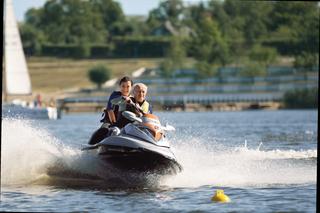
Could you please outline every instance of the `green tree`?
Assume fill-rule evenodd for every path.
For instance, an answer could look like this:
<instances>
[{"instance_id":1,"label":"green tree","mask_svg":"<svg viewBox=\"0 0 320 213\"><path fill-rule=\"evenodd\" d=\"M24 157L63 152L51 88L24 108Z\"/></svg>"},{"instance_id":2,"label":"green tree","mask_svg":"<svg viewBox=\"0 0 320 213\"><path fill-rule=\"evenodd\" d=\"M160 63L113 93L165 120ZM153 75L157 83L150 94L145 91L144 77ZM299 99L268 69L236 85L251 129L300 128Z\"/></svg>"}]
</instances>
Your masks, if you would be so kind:
<instances>
[{"instance_id":1,"label":"green tree","mask_svg":"<svg viewBox=\"0 0 320 213\"><path fill-rule=\"evenodd\" d=\"M294 52L295 60L295 65L301 66L306 68L310 68L319 65L319 35L320 27L319 25L320 21L319 19L320 15L319 10L320 12L320 7L315 3L317 2L311 3L310 2L301 6L301 9L307 13L302 17L295 23L293 36L296 41L296 47Z\"/></svg>"},{"instance_id":2,"label":"green tree","mask_svg":"<svg viewBox=\"0 0 320 213\"><path fill-rule=\"evenodd\" d=\"M186 50L184 47L183 40L181 37L177 36L173 36L171 40L171 43L169 51L167 55L174 63L176 68L180 69L184 67L185 60L186 56Z\"/></svg>"},{"instance_id":3,"label":"green tree","mask_svg":"<svg viewBox=\"0 0 320 213\"><path fill-rule=\"evenodd\" d=\"M248 61L250 62L245 62L243 67L241 69L239 73L240 76L245 77L252 78L250 79L254 80L254 77L259 77L266 76L267 72L266 69L267 68L260 63L255 61Z\"/></svg>"},{"instance_id":4,"label":"green tree","mask_svg":"<svg viewBox=\"0 0 320 213\"><path fill-rule=\"evenodd\" d=\"M268 66L275 61L277 56L277 52L275 48L267 47L263 47L259 44L255 44L257 45L254 45L249 54L249 59L255 61L259 63L263 66L266 67Z\"/></svg>"},{"instance_id":5,"label":"green tree","mask_svg":"<svg viewBox=\"0 0 320 213\"><path fill-rule=\"evenodd\" d=\"M208 16L203 16L199 23L199 25L196 30L195 35L192 36L192 45L194 53L196 59L200 61L205 61L209 63L215 63L225 65L228 61L228 55L229 55L227 42L223 38L217 24L211 17L207 15Z\"/></svg>"},{"instance_id":6,"label":"green tree","mask_svg":"<svg viewBox=\"0 0 320 213\"><path fill-rule=\"evenodd\" d=\"M271 30L275 30L281 27L282 26L287 26L291 28L297 25L301 18L303 19L303 17L309 13L310 13L310 5L312 5L316 6L317 2L311 3L312 2L295 1L297 2L291 1L276 1L272 3L273 5L273 9L272 13L270 26Z\"/></svg>"},{"instance_id":7,"label":"green tree","mask_svg":"<svg viewBox=\"0 0 320 213\"><path fill-rule=\"evenodd\" d=\"M96 43L101 43L106 41L107 37L107 32L104 26L102 15L94 11L90 2L91 1L71 0L52 0L46 2L43 8L29 10L26 14L26 22L39 29L44 33L47 42L54 44L79 44L87 42Z\"/></svg>"},{"instance_id":8,"label":"green tree","mask_svg":"<svg viewBox=\"0 0 320 213\"><path fill-rule=\"evenodd\" d=\"M236 1L227 1L223 2L215 1L214 0L209 2L209 6L208 10L209 10L214 20L216 20L219 26L219 28L223 36L227 38L227 40L231 42L232 41L236 40L237 41L241 40L242 41L244 37L243 33L243 29L245 24L245 20L244 17L239 15L238 9L244 6L240 3Z\"/></svg>"},{"instance_id":9,"label":"green tree","mask_svg":"<svg viewBox=\"0 0 320 213\"><path fill-rule=\"evenodd\" d=\"M312 88L310 89L299 89L288 91L284 94L283 103L284 101L284 106L287 108L317 108L318 106L318 88Z\"/></svg>"},{"instance_id":10,"label":"green tree","mask_svg":"<svg viewBox=\"0 0 320 213\"><path fill-rule=\"evenodd\" d=\"M125 17L121 7L119 3L115 1L111 0L90 0L90 2L93 8L94 13L101 15L104 24L105 30L106 28L109 32L114 26L113 25L117 23L120 23L125 22Z\"/></svg>"},{"instance_id":11,"label":"green tree","mask_svg":"<svg viewBox=\"0 0 320 213\"><path fill-rule=\"evenodd\" d=\"M92 68L88 71L88 76L91 82L97 84L98 89L101 89L101 85L105 82L111 78L111 70L108 68L102 65L99 65Z\"/></svg>"},{"instance_id":12,"label":"green tree","mask_svg":"<svg viewBox=\"0 0 320 213\"><path fill-rule=\"evenodd\" d=\"M165 78L169 78L173 77L173 72L175 69L174 65L172 60L168 59L166 59L160 63L159 66L160 71L160 75Z\"/></svg>"},{"instance_id":13,"label":"green tree","mask_svg":"<svg viewBox=\"0 0 320 213\"><path fill-rule=\"evenodd\" d=\"M223 6L228 16L229 16L228 27L225 27L225 31L227 30L233 32L233 34L240 31L242 35L245 39L248 44L251 45L257 40L266 35L268 31L268 27L271 22L270 16L272 12L273 6L271 2L263 1L242 1L226 0ZM234 26L234 30L232 29Z\"/></svg>"},{"instance_id":14,"label":"green tree","mask_svg":"<svg viewBox=\"0 0 320 213\"><path fill-rule=\"evenodd\" d=\"M217 71L212 65L205 61L199 61L195 64L195 68L197 71L197 78L202 79L215 76L217 73Z\"/></svg>"},{"instance_id":15,"label":"green tree","mask_svg":"<svg viewBox=\"0 0 320 213\"><path fill-rule=\"evenodd\" d=\"M45 37L42 31L39 31L38 29L31 25L27 23L22 23L24 24L19 25L21 38L22 40L23 46L27 48L31 48L31 54L34 55L41 55L41 48L42 50L41 44L45 41Z\"/></svg>"},{"instance_id":16,"label":"green tree","mask_svg":"<svg viewBox=\"0 0 320 213\"><path fill-rule=\"evenodd\" d=\"M25 15L25 20L26 24L30 24L29 25L34 27L38 29L38 31L41 26L42 19L44 16L44 12L43 8L37 8L39 9L33 8L32 8L28 10Z\"/></svg>"},{"instance_id":17,"label":"green tree","mask_svg":"<svg viewBox=\"0 0 320 213\"><path fill-rule=\"evenodd\" d=\"M78 58L86 58L90 57L91 53L91 47L88 42L82 42L79 44L78 45L76 49L76 55L74 55Z\"/></svg>"},{"instance_id":18,"label":"green tree","mask_svg":"<svg viewBox=\"0 0 320 213\"><path fill-rule=\"evenodd\" d=\"M186 55L186 50L184 47L182 38L178 36L173 36L171 39L170 47L166 55L166 57L164 61L160 63L160 67L161 73L162 76L167 78L172 77L173 71L184 68L184 66Z\"/></svg>"},{"instance_id":19,"label":"green tree","mask_svg":"<svg viewBox=\"0 0 320 213\"><path fill-rule=\"evenodd\" d=\"M159 6L155 9L150 12L149 15L149 19L155 19L162 22L168 20L175 24L180 21L180 17L183 11L183 4L181 0L167 0L160 2Z\"/></svg>"},{"instance_id":20,"label":"green tree","mask_svg":"<svg viewBox=\"0 0 320 213\"><path fill-rule=\"evenodd\" d=\"M184 23L188 26L193 29L195 29L199 23L203 15L209 11L207 9L202 2L201 1L199 5L192 5L186 8L185 11L185 18Z\"/></svg>"},{"instance_id":21,"label":"green tree","mask_svg":"<svg viewBox=\"0 0 320 213\"><path fill-rule=\"evenodd\" d=\"M314 54L306 52L302 52L301 54L295 57L294 66L295 68L302 69L306 69L304 70L309 71L317 65L319 65L318 60L319 62L319 54Z\"/></svg>"},{"instance_id":22,"label":"green tree","mask_svg":"<svg viewBox=\"0 0 320 213\"><path fill-rule=\"evenodd\" d=\"M183 4L181 0L166 0L161 2L160 2L159 6L156 8L150 11L146 23L149 27L151 31L152 30L163 25L166 21L170 21L170 22L174 27L179 28L182 26L182 20L183 16L184 8Z\"/></svg>"},{"instance_id":23,"label":"green tree","mask_svg":"<svg viewBox=\"0 0 320 213\"><path fill-rule=\"evenodd\" d=\"M282 1L278 2L273 2L274 7L272 16L270 17L272 21L270 27L270 29L278 33L273 36L280 36L291 43L290 55L300 56L301 52L306 52L312 54L319 54L319 15L320 7L318 6L318 2L305 2L299 1L295 2L291 1Z\"/></svg>"}]
</instances>

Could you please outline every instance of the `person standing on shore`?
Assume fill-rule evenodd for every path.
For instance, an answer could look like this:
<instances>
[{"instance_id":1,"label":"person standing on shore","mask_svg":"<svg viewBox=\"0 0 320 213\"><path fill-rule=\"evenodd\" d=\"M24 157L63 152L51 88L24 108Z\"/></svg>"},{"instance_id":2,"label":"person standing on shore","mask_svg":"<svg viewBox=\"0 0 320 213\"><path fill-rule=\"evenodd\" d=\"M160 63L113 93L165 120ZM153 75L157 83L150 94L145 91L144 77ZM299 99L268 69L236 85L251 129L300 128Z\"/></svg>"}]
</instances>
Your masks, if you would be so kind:
<instances>
[{"instance_id":1,"label":"person standing on shore","mask_svg":"<svg viewBox=\"0 0 320 213\"><path fill-rule=\"evenodd\" d=\"M37 94L34 101L34 106L40 108L41 108L42 102L41 95L39 94Z\"/></svg>"}]
</instances>

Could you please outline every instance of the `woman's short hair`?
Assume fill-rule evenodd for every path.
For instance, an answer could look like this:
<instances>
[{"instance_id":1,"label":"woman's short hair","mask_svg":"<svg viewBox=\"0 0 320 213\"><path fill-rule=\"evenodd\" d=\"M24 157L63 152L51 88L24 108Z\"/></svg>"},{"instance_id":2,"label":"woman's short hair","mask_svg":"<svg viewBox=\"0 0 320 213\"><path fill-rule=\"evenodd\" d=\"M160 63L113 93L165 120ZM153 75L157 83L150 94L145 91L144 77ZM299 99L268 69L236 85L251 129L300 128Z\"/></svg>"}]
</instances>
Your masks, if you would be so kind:
<instances>
[{"instance_id":1,"label":"woman's short hair","mask_svg":"<svg viewBox=\"0 0 320 213\"><path fill-rule=\"evenodd\" d=\"M131 78L127 76L124 76L124 77L120 79L119 84L120 85L124 82L129 82L127 81L131 82L131 87L133 84L133 82Z\"/></svg>"}]
</instances>

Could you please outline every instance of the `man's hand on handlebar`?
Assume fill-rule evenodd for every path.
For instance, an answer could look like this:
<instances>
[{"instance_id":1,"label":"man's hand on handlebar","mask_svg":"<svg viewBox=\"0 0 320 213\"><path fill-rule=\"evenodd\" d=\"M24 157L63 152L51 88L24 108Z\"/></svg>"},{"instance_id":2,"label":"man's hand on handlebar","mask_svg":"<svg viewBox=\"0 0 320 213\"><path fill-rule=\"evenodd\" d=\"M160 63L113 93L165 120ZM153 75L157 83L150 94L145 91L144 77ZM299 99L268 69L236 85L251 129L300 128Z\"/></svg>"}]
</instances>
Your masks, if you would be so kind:
<instances>
[{"instance_id":1,"label":"man's hand on handlebar","mask_svg":"<svg viewBox=\"0 0 320 213\"><path fill-rule=\"evenodd\" d=\"M126 96L122 96L123 100L125 100L127 104L132 105L138 112L139 116L142 116L144 113L142 109L138 103L134 103L130 97Z\"/></svg>"},{"instance_id":2,"label":"man's hand on handlebar","mask_svg":"<svg viewBox=\"0 0 320 213\"><path fill-rule=\"evenodd\" d=\"M126 103L131 104L133 103L130 97L126 96L122 96L122 99L126 101Z\"/></svg>"}]
</instances>

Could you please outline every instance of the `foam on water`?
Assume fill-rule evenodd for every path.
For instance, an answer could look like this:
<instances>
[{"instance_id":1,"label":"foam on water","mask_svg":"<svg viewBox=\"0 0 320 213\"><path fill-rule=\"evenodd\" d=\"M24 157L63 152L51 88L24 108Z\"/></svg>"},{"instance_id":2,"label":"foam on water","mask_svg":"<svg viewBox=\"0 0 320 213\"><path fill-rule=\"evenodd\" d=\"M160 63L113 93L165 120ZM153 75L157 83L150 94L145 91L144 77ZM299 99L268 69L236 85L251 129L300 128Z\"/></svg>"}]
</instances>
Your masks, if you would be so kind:
<instances>
[{"instance_id":1,"label":"foam on water","mask_svg":"<svg viewBox=\"0 0 320 213\"><path fill-rule=\"evenodd\" d=\"M12 119L2 119L2 129L1 170L1 185L26 184L44 184L63 185L64 187L77 186L131 187L139 186L139 184L148 185L154 183L153 176L147 177L136 174L129 176L120 173L113 168L102 161L95 154L86 151L84 152L77 148L68 147L45 130L40 128L35 127L31 121Z\"/></svg>"},{"instance_id":2,"label":"foam on water","mask_svg":"<svg viewBox=\"0 0 320 213\"><path fill-rule=\"evenodd\" d=\"M49 172L57 174L57 173L68 170L71 171L83 171L87 173L93 173L95 169L94 159L92 157L83 155L80 150L76 150L66 146L51 135L45 129L35 128L30 121L13 119L2 119L1 152L1 184L24 184L32 182L45 177ZM53 168L57 171L52 171Z\"/></svg>"},{"instance_id":3,"label":"foam on water","mask_svg":"<svg viewBox=\"0 0 320 213\"><path fill-rule=\"evenodd\" d=\"M284 184L293 184L316 183L316 166L317 150L274 150L262 151L260 146L255 148L247 148L246 141L243 147L224 147L220 144L204 142L200 140L191 140L176 141L175 153L179 161L184 168L183 172L173 177L167 179L162 183L171 187L196 187L204 185L225 186L233 186L237 187L248 186L260 186ZM216 144L209 148L203 144ZM213 148L217 145L217 149Z\"/></svg>"},{"instance_id":4,"label":"foam on water","mask_svg":"<svg viewBox=\"0 0 320 213\"><path fill-rule=\"evenodd\" d=\"M245 145L238 147L228 147L213 140L209 142L200 138L183 139L175 138L172 142L174 152L184 169L182 173L168 177L161 182L161 185L165 185L171 187L196 187L205 185L224 186L260 186L274 184L293 184L316 183L316 166L317 150L264 150L260 147L249 148ZM35 127L31 122L19 120L2 119L1 178L1 184L27 184L45 176L52 174L74 175L77 174L97 175L103 177L114 172L106 170L102 162L94 156L76 149L67 146L43 129Z\"/></svg>"}]
</instances>

